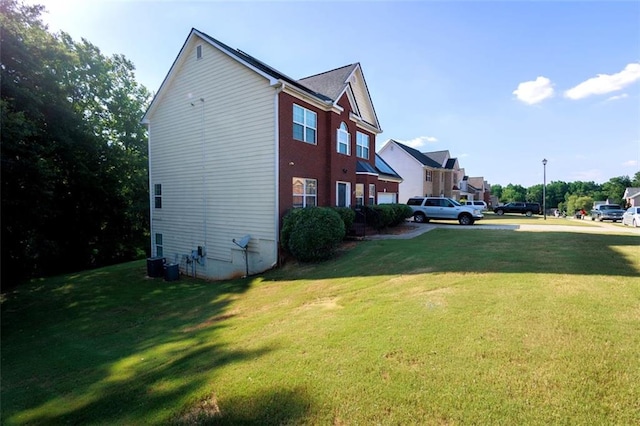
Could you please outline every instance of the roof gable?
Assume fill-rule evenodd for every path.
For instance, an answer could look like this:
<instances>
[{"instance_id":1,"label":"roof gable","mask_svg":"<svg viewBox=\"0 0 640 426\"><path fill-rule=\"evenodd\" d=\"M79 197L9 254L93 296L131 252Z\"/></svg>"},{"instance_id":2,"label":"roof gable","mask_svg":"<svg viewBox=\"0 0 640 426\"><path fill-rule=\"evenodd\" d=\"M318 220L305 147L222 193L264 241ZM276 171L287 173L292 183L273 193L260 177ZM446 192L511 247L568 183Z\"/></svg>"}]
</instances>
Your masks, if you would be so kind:
<instances>
[{"instance_id":1,"label":"roof gable","mask_svg":"<svg viewBox=\"0 0 640 426\"><path fill-rule=\"evenodd\" d=\"M627 187L625 190L623 197L626 198L635 198L639 196L640 196L640 188L636 187Z\"/></svg>"},{"instance_id":2,"label":"roof gable","mask_svg":"<svg viewBox=\"0 0 640 426\"><path fill-rule=\"evenodd\" d=\"M428 156L415 149L391 139L390 141L402 149L408 154L414 158L424 166L434 168L441 168L441 165Z\"/></svg>"},{"instance_id":3,"label":"roof gable","mask_svg":"<svg viewBox=\"0 0 640 426\"><path fill-rule=\"evenodd\" d=\"M161 85L143 117L142 122L146 123L153 112L156 105L162 97L164 93L164 88L169 85L177 73L181 65L186 59L188 55L194 47L198 40L205 42L267 79L272 86L282 82L294 87L300 91L322 103L332 102L332 99L320 93L262 62L248 54L238 49L234 49L214 38L194 28L192 28L189 34Z\"/></svg>"},{"instance_id":4,"label":"roof gable","mask_svg":"<svg viewBox=\"0 0 640 426\"><path fill-rule=\"evenodd\" d=\"M361 67L359 63L355 63L322 73L300 79L300 83L328 97L336 104L343 94L347 94L352 110L356 117L366 123L373 127L380 132L382 131L367 87Z\"/></svg>"}]
</instances>

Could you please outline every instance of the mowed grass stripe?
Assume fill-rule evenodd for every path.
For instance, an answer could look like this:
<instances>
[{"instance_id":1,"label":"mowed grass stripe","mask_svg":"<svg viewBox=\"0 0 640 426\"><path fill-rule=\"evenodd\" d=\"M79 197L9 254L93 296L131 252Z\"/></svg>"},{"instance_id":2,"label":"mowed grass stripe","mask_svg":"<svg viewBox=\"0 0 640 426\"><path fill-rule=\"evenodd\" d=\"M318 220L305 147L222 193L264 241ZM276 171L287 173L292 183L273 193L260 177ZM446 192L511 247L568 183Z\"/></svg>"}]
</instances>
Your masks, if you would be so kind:
<instances>
[{"instance_id":1,"label":"mowed grass stripe","mask_svg":"<svg viewBox=\"0 0 640 426\"><path fill-rule=\"evenodd\" d=\"M636 236L438 229L411 240L367 241L346 249L333 261L308 265L289 264L261 276L214 284L184 277L174 284L145 278L145 264L140 262L33 282L6 296L2 306L2 423L177 424L211 423L300 424L398 424L513 423L632 424L640 417L640 277L639 240Z\"/></svg>"}]
</instances>

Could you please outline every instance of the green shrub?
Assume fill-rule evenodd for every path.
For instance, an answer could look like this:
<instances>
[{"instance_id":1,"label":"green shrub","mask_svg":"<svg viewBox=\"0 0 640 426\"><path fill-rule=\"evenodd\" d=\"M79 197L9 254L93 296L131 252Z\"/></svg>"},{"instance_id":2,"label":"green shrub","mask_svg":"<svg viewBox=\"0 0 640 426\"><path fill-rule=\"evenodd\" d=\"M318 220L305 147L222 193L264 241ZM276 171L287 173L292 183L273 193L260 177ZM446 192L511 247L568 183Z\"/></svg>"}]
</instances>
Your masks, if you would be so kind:
<instances>
[{"instance_id":1,"label":"green shrub","mask_svg":"<svg viewBox=\"0 0 640 426\"><path fill-rule=\"evenodd\" d=\"M344 224L345 228L345 232L348 232L351 228L354 222L355 218L355 211L350 208L346 207L332 207L333 210L337 212L340 216Z\"/></svg>"},{"instance_id":2,"label":"green shrub","mask_svg":"<svg viewBox=\"0 0 640 426\"><path fill-rule=\"evenodd\" d=\"M366 206L367 224L378 230L393 226L397 226L402 223L403 223L406 218L413 216L413 210L405 204L379 204L375 206Z\"/></svg>"},{"instance_id":3,"label":"green shrub","mask_svg":"<svg viewBox=\"0 0 640 426\"><path fill-rule=\"evenodd\" d=\"M289 212L283 219L281 238L282 246L286 249L298 260L308 262L328 259L333 255L336 249L345 236L345 226L340 214L328 207L310 207L301 209L295 209Z\"/></svg>"}]
</instances>

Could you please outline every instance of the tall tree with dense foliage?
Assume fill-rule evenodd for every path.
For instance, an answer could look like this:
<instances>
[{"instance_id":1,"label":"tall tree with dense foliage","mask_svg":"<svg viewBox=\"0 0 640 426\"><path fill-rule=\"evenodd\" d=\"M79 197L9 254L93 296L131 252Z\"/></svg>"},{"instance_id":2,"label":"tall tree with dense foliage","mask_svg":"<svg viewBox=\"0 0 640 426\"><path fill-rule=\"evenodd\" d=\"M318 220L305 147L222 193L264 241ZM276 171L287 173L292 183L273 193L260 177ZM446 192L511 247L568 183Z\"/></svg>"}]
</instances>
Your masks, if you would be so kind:
<instances>
[{"instance_id":1,"label":"tall tree with dense foliage","mask_svg":"<svg viewBox=\"0 0 640 426\"><path fill-rule=\"evenodd\" d=\"M0 0L0 41L2 48L0 71L0 108L2 176L2 281L4 288L28 276L74 270L130 259L145 251L148 209L146 151L146 134L139 121L149 98L148 92L134 81L133 65L120 56L106 58L87 42L75 43L66 34L52 35L41 21L42 6L28 6L13 0Z\"/></svg>"}]
</instances>

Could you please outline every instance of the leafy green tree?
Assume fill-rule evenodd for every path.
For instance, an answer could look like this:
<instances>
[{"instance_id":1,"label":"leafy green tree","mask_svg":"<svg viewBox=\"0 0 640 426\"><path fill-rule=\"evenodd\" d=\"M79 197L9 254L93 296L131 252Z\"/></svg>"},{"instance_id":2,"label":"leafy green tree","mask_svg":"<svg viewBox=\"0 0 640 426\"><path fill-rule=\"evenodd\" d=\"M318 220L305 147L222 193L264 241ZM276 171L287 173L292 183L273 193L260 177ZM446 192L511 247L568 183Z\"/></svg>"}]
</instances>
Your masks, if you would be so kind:
<instances>
[{"instance_id":1,"label":"leafy green tree","mask_svg":"<svg viewBox=\"0 0 640 426\"><path fill-rule=\"evenodd\" d=\"M520 185L508 184L503 190L500 199L501 202L522 201L522 202L526 201L526 189Z\"/></svg>"},{"instance_id":2,"label":"leafy green tree","mask_svg":"<svg viewBox=\"0 0 640 426\"><path fill-rule=\"evenodd\" d=\"M539 184L533 186L526 189L525 201L534 203L538 203L543 206L543 185Z\"/></svg>"},{"instance_id":3,"label":"leafy green tree","mask_svg":"<svg viewBox=\"0 0 640 426\"><path fill-rule=\"evenodd\" d=\"M133 66L122 57L106 58L87 42L75 44L67 35L51 35L40 19L43 6L28 6L13 0L0 0L0 42L2 46L0 73L0 150L2 162L2 281L5 288L25 277L79 269L129 259L144 252L148 230L148 205L146 155L146 134L138 122L149 94L133 80Z\"/></svg>"},{"instance_id":4,"label":"leafy green tree","mask_svg":"<svg viewBox=\"0 0 640 426\"><path fill-rule=\"evenodd\" d=\"M567 213L570 215L577 211L582 209L589 213L593 206L594 201L591 197L587 196L574 195L569 196L567 203Z\"/></svg>"},{"instance_id":5,"label":"leafy green tree","mask_svg":"<svg viewBox=\"0 0 640 426\"><path fill-rule=\"evenodd\" d=\"M627 187L631 187L631 179L627 176L621 176L612 178L607 182L602 185L602 192L606 195L606 199L613 203L621 204L623 200L622 199L624 192Z\"/></svg>"},{"instance_id":6,"label":"leafy green tree","mask_svg":"<svg viewBox=\"0 0 640 426\"><path fill-rule=\"evenodd\" d=\"M496 185L491 185L490 190L491 190L491 194L497 198L499 201L502 197L503 187L499 184L494 184Z\"/></svg>"},{"instance_id":7,"label":"leafy green tree","mask_svg":"<svg viewBox=\"0 0 640 426\"><path fill-rule=\"evenodd\" d=\"M568 189L568 184L564 182L560 181L555 181L548 184L546 189L547 201L547 206L552 207L558 206L565 201L565 195Z\"/></svg>"},{"instance_id":8,"label":"leafy green tree","mask_svg":"<svg viewBox=\"0 0 640 426\"><path fill-rule=\"evenodd\" d=\"M631 187L640 187L640 171L639 171L635 173L633 178L631 181Z\"/></svg>"}]
</instances>

